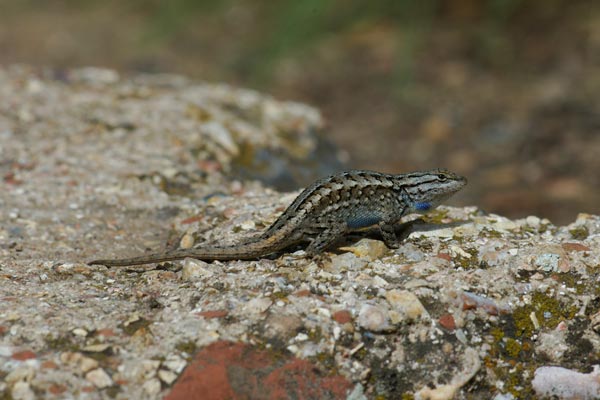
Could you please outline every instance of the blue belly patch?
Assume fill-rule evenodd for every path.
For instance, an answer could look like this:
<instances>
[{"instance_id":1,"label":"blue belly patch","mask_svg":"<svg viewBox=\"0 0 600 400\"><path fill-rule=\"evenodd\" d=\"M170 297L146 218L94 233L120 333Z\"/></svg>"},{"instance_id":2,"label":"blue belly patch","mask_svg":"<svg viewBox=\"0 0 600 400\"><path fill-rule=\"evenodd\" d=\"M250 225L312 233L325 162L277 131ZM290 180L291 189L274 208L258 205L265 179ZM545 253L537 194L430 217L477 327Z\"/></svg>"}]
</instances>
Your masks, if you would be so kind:
<instances>
[{"instance_id":1,"label":"blue belly patch","mask_svg":"<svg viewBox=\"0 0 600 400\"><path fill-rule=\"evenodd\" d=\"M347 219L347 227L350 229L361 229L370 227L379 223L382 219L377 215L362 215L354 217Z\"/></svg>"},{"instance_id":2,"label":"blue belly patch","mask_svg":"<svg viewBox=\"0 0 600 400\"><path fill-rule=\"evenodd\" d=\"M431 203L427 202L417 202L416 204L415 202L414 208L419 211L428 211L430 208L431 210Z\"/></svg>"}]
</instances>

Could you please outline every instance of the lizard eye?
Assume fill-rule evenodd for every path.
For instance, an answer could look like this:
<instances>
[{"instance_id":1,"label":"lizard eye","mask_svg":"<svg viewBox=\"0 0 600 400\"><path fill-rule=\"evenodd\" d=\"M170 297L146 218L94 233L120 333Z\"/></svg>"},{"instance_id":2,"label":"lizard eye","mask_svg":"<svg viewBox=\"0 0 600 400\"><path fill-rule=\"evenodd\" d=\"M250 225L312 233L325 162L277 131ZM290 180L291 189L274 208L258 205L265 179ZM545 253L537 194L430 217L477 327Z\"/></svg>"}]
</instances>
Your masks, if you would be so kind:
<instances>
[{"instance_id":1,"label":"lizard eye","mask_svg":"<svg viewBox=\"0 0 600 400\"><path fill-rule=\"evenodd\" d=\"M437 176L440 181L443 182L447 180L449 178L444 174L438 174Z\"/></svg>"}]
</instances>

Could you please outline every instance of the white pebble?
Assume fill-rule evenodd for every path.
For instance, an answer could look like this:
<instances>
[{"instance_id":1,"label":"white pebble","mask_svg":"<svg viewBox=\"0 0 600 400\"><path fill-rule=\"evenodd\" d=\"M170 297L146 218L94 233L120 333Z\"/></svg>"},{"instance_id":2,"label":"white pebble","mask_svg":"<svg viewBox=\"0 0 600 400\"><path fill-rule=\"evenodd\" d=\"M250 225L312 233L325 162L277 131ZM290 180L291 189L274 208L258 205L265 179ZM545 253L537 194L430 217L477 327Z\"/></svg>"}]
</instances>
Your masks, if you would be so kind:
<instances>
[{"instance_id":1,"label":"white pebble","mask_svg":"<svg viewBox=\"0 0 600 400\"><path fill-rule=\"evenodd\" d=\"M388 311L380 307L375 306L367 304L362 307L360 311L357 319L359 326L367 330L375 332L384 331L390 327L389 320L389 315Z\"/></svg>"},{"instance_id":2,"label":"white pebble","mask_svg":"<svg viewBox=\"0 0 600 400\"><path fill-rule=\"evenodd\" d=\"M586 374L560 367L550 366L539 367L535 372L534 378L532 382L532 386L538 396L546 396L550 397L554 396L564 399L596 399L600 397L600 366L596 365L591 373Z\"/></svg>"},{"instance_id":3,"label":"white pebble","mask_svg":"<svg viewBox=\"0 0 600 400\"><path fill-rule=\"evenodd\" d=\"M100 389L112 386L113 382L110 376L102 368L98 368L91 371L86 374L85 378L95 386Z\"/></svg>"}]
</instances>

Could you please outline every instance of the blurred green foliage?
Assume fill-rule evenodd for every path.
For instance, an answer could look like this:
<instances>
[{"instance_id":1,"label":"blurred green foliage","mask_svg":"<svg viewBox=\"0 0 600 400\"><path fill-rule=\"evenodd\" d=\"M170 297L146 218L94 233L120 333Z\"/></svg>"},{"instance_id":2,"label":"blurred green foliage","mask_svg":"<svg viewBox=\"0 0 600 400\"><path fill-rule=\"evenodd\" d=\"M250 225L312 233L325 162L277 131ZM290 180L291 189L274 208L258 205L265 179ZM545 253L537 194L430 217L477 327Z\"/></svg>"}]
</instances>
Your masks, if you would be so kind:
<instances>
[{"instance_id":1,"label":"blurred green foliage","mask_svg":"<svg viewBox=\"0 0 600 400\"><path fill-rule=\"evenodd\" d=\"M507 51L508 44L503 34L509 27L512 17L527 8L534 8L552 14L565 1L559 0L536 1L532 0L484 0L478 1L462 0L451 2L439 0L377 0L373 1L355 0L200 0L173 0L169 1L149 0L132 0L126 3L130 11L135 10L146 17L146 29L141 39L143 44L151 46L171 40L195 25L211 24L211 20L222 20L235 17L235 12L251 14L250 23L254 24L240 40L244 41L228 64L248 81L263 84L268 81L274 64L288 57L304 57L314 45L333 36L342 35L359 27L381 25L391 27L394 34L399 36L395 60L395 82L401 87L412 80L414 55L419 49L432 24L449 15L463 17L466 31L471 30L480 44L480 56L485 57ZM71 1L71 5L88 5L102 3L98 0ZM212 31L214 36L227 35L225 23Z\"/></svg>"},{"instance_id":2,"label":"blurred green foliage","mask_svg":"<svg viewBox=\"0 0 600 400\"><path fill-rule=\"evenodd\" d=\"M323 42L342 38L353 32L383 27L387 32L381 38L392 43L394 54L391 76L394 87L404 88L414 80L415 57L420 53L433 24L448 24L459 26L475 48L470 56L491 64L500 64L504 69L509 63L513 38L507 36L513 29L514 20L523 17L532 25L540 23L539 19L550 21L566 8L586 0L444 0L300 0L130 0L125 2L116 0L55 0L51 1L29 0L0 0L0 10L15 17L32 11L71 14L76 10L83 16L98 9L114 15L115 24L141 23L141 30L136 32L139 49L132 49L132 54L141 49L159 49L170 46L200 53L213 58L214 64L226 69L246 84L263 87L270 82L275 65L289 58L304 61L310 60Z\"/></svg>"}]
</instances>

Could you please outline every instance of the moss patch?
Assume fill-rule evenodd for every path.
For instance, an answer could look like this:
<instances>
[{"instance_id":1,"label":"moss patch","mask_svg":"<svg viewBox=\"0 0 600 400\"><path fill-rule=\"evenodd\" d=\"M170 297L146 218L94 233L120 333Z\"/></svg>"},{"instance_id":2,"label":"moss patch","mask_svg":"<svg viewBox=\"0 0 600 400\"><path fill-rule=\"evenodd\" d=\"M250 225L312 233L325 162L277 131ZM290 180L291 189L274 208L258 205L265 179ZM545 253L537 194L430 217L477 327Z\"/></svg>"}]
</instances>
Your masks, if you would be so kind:
<instances>
[{"instance_id":1,"label":"moss patch","mask_svg":"<svg viewBox=\"0 0 600 400\"><path fill-rule=\"evenodd\" d=\"M192 355L196 352L197 348L195 342L191 341L185 341L187 342L183 342L177 343L175 347L178 351Z\"/></svg>"},{"instance_id":2,"label":"moss patch","mask_svg":"<svg viewBox=\"0 0 600 400\"><path fill-rule=\"evenodd\" d=\"M562 320L571 320L575 315L578 310L576 306L572 305L565 307L555 298L543 293L535 291L532 295L531 303L515 309L513 314L517 331L516 334L519 337L524 337L529 338L533 334L535 329L531 317L532 311L536 316L541 328L554 329Z\"/></svg>"},{"instance_id":3,"label":"moss patch","mask_svg":"<svg viewBox=\"0 0 600 400\"><path fill-rule=\"evenodd\" d=\"M589 235L589 231L587 227L583 226L578 226L569 230L569 232L574 239L579 240L585 240Z\"/></svg>"}]
</instances>

